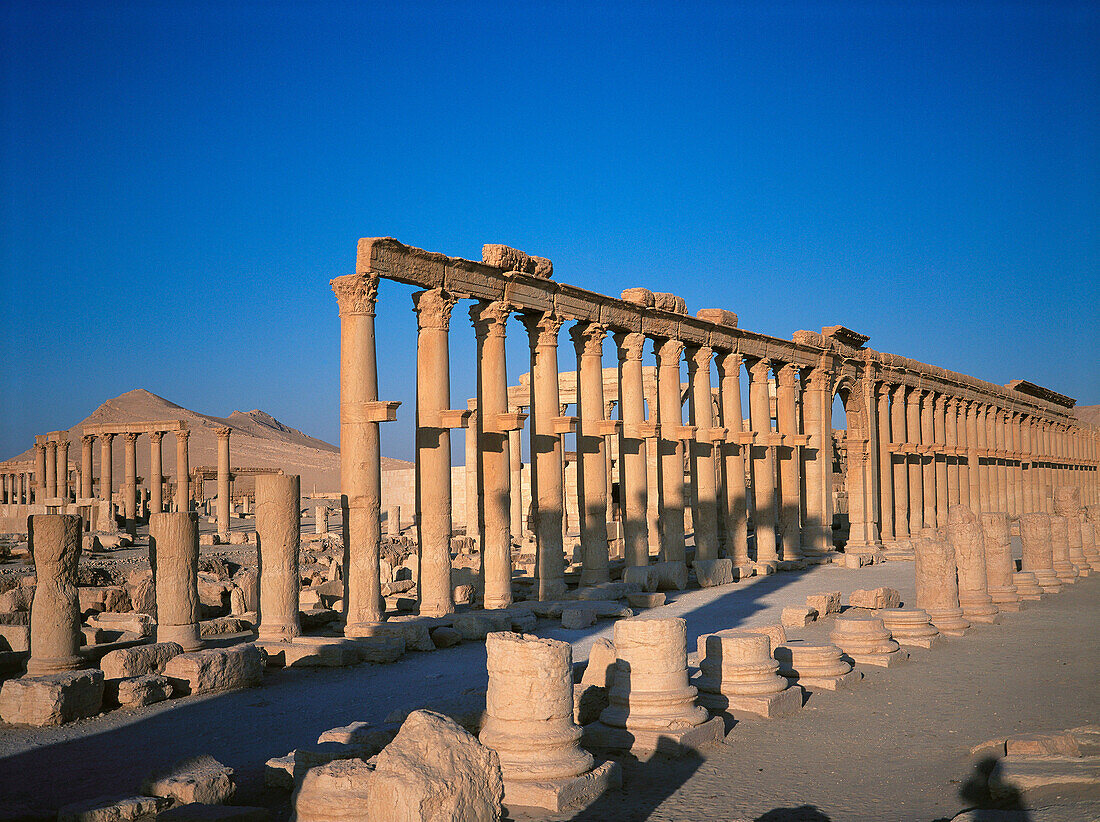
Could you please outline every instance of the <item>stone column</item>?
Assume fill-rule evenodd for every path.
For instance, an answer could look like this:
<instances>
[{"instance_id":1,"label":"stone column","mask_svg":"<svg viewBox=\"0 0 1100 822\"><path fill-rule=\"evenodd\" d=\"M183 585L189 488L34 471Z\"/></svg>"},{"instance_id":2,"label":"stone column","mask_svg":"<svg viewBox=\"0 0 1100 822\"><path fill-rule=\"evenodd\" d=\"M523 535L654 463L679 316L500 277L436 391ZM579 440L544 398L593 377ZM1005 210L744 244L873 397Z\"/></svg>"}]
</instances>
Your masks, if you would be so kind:
<instances>
[{"instance_id":1,"label":"stone column","mask_svg":"<svg viewBox=\"0 0 1100 822\"><path fill-rule=\"evenodd\" d=\"M378 415L370 412L378 404L378 394L374 317L378 283L377 276L356 274L335 278L331 284L338 300L341 326L340 414L341 480L346 580L345 635L350 637L370 635L384 616L380 584L381 503L381 469Z\"/></svg>"},{"instance_id":2,"label":"stone column","mask_svg":"<svg viewBox=\"0 0 1100 822\"><path fill-rule=\"evenodd\" d=\"M69 443L67 439L58 441L57 446L57 496L61 499L63 504L69 503L69 463L68 459Z\"/></svg>"},{"instance_id":3,"label":"stone column","mask_svg":"<svg viewBox=\"0 0 1100 822\"><path fill-rule=\"evenodd\" d=\"M603 388L602 365L602 346L607 327L596 323L578 322L569 330L577 353L578 424L576 437L578 461L578 498L580 522L580 537L583 562L581 577L582 586L609 581L608 561L607 518L608 511Z\"/></svg>"},{"instance_id":4,"label":"stone column","mask_svg":"<svg viewBox=\"0 0 1100 822\"><path fill-rule=\"evenodd\" d=\"M500 631L486 636L488 680L485 720L479 735L480 742L498 753L507 801L528 806L535 803L522 801L530 782L544 784L577 777L592 770L595 758L578 744L583 733L574 720L572 649L570 643Z\"/></svg>"},{"instance_id":5,"label":"stone column","mask_svg":"<svg viewBox=\"0 0 1100 822\"><path fill-rule=\"evenodd\" d=\"M1009 418L1008 430L1009 436L1007 447L1011 452L1011 464L1009 480L1009 488L1011 497L1010 512L1013 517L1018 517L1024 512L1023 471L1021 455L1023 447L1022 442L1022 415L1018 412L1013 412Z\"/></svg>"},{"instance_id":6,"label":"stone column","mask_svg":"<svg viewBox=\"0 0 1100 822\"><path fill-rule=\"evenodd\" d=\"M994 606L988 590L984 540L981 526L978 516L968 509L956 505L949 513L948 536L955 553L958 572L959 600L965 616L972 622L993 623L997 621L998 609Z\"/></svg>"},{"instance_id":7,"label":"stone column","mask_svg":"<svg viewBox=\"0 0 1100 822\"><path fill-rule=\"evenodd\" d=\"M12 475L5 473L0 478L2 481L2 486L0 486L0 503L7 504L11 504L13 495L11 490L12 486Z\"/></svg>"},{"instance_id":8,"label":"stone column","mask_svg":"<svg viewBox=\"0 0 1100 822\"><path fill-rule=\"evenodd\" d=\"M127 432L123 434L125 442L124 455L123 509L125 521L125 530L132 535L136 534L137 498L136 441L139 435L134 432Z\"/></svg>"},{"instance_id":9,"label":"stone column","mask_svg":"<svg viewBox=\"0 0 1100 822\"><path fill-rule=\"evenodd\" d=\"M1020 528L1022 551L1021 567L1023 571L1032 573L1044 593L1058 592L1064 587L1054 568L1053 545L1051 535L1051 517L1045 513L1032 513L1021 517Z\"/></svg>"},{"instance_id":10,"label":"stone column","mask_svg":"<svg viewBox=\"0 0 1100 822\"><path fill-rule=\"evenodd\" d=\"M988 406L979 404L977 411L977 443L979 452L984 454L979 460L979 486L978 507L972 509L977 513L993 510L991 506L995 504L993 491L995 487L991 481L991 461L988 451L994 447L989 438L989 426L988 422L990 410Z\"/></svg>"},{"instance_id":11,"label":"stone column","mask_svg":"<svg viewBox=\"0 0 1100 822\"><path fill-rule=\"evenodd\" d=\"M464 438L465 462L464 470L465 490L465 518L466 536L480 549L481 520L478 487L478 452L477 433L480 423L480 415L477 409L477 401L475 399L467 401L467 407L471 412Z\"/></svg>"},{"instance_id":12,"label":"stone column","mask_svg":"<svg viewBox=\"0 0 1100 822\"><path fill-rule=\"evenodd\" d=\"M952 505L960 504L960 477L958 449L959 445L957 415L957 400L953 397L945 397L943 410L944 434L943 442L946 448L945 467L945 483L947 490L946 506L942 506L942 511L946 513L947 509ZM941 507L938 501L938 508Z\"/></svg>"},{"instance_id":13,"label":"stone column","mask_svg":"<svg viewBox=\"0 0 1100 822\"><path fill-rule=\"evenodd\" d=\"M927 529L914 542L915 562L916 605L927 612L934 626L946 635L961 636L970 626L969 621L965 619L959 601L956 560L952 544L943 538L937 530Z\"/></svg>"},{"instance_id":14,"label":"stone column","mask_svg":"<svg viewBox=\"0 0 1100 822\"><path fill-rule=\"evenodd\" d=\"M894 484L894 503L895 507L894 526L894 537L897 542L908 541L913 534L909 526L909 489L907 457L902 453L894 453L892 457ZM891 409L891 440L895 445L904 446L909 442L907 426L907 387L899 384L893 390Z\"/></svg>"},{"instance_id":15,"label":"stone column","mask_svg":"<svg viewBox=\"0 0 1100 822\"><path fill-rule=\"evenodd\" d=\"M30 611L30 658L27 664L27 676L41 676L77 669L84 665L78 653L81 619L77 588L77 572L82 539L80 515L63 514L30 516L29 540L36 574L36 584Z\"/></svg>"},{"instance_id":16,"label":"stone column","mask_svg":"<svg viewBox=\"0 0 1100 822\"><path fill-rule=\"evenodd\" d=\"M921 460L924 509L923 520L925 527L938 527L935 453L935 433L934 412L935 394L931 391L926 391L922 396L920 425L921 423L920 440L922 448Z\"/></svg>"},{"instance_id":17,"label":"stone column","mask_svg":"<svg viewBox=\"0 0 1100 822\"><path fill-rule=\"evenodd\" d=\"M1002 512L982 514L981 521L984 541L988 592L994 604L999 610L1012 611L1020 610L1019 599L1013 577L1015 567L1011 549L1010 524L1008 515Z\"/></svg>"},{"instance_id":18,"label":"stone column","mask_svg":"<svg viewBox=\"0 0 1100 822\"><path fill-rule=\"evenodd\" d=\"M300 513L300 477L296 475L257 475L255 484L256 507L257 550L260 560L258 640L275 642L291 640L302 633L299 620L299 559L301 518Z\"/></svg>"},{"instance_id":19,"label":"stone column","mask_svg":"<svg viewBox=\"0 0 1100 822\"><path fill-rule=\"evenodd\" d=\"M1008 472L1006 435L1006 412L999 408L994 410L993 422L994 444L997 454L997 459L995 465L995 474L997 485L997 512L1010 513L1007 476Z\"/></svg>"},{"instance_id":20,"label":"stone column","mask_svg":"<svg viewBox=\"0 0 1100 822\"><path fill-rule=\"evenodd\" d=\"M918 533L925 525L923 459L920 453L913 452L909 455L908 462L909 496L909 525L911 533ZM907 431L907 438L911 448L917 449L921 442L921 418L920 411L922 390L914 388L909 393L906 411ZM934 520L926 525L934 528Z\"/></svg>"},{"instance_id":21,"label":"stone column","mask_svg":"<svg viewBox=\"0 0 1100 822\"><path fill-rule=\"evenodd\" d=\"M449 349L449 318L457 299L441 288L415 292L412 298L418 326L416 374L416 502L415 517L419 547L419 564L418 581L420 601L419 611L422 616L439 617L454 612L450 544L452 533L451 463L450 428L444 424L442 413L450 408ZM503 469L506 477L509 469L506 464Z\"/></svg>"},{"instance_id":22,"label":"stone column","mask_svg":"<svg viewBox=\"0 0 1100 822\"><path fill-rule=\"evenodd\" d=\"M660 427L658 445L659 495L658 499L661 542L661 559L665 561L685 562L684 507L684 444L678 437L683 425L680 384L680 360L684 345L677 340L656 340L655 347L657 366L658 411Z\"/></svg>"},{"instance_id":23,"label":"stone column","mask_svg":"<svg viewBox=\"0 0 1100 822\"><path fill-rule=\"evenodd\" d=\"M970 481L971 473L968 454L969 444L967 426L967 402L961 399L956 401L956 419L957 441L959 452L957 459L959 479L959 490L958 503L967 507L971 506L970 491Z\"/></svg>"},{"instance_id":24,"label":"stone column","mask_svg":"<svg viewBox=\"0 0 1100 822\"><path fill-rule=\"evenodd\" d=\"M149 481L150 493L150 513L159 513L163 511L163 478L162 441L164 432L154 430L150 435L150 477Z\"/></svg>"},{"instance_id":25,"label":"stone column","mask_svg":"<svg viewBox=\"0 0 1100 822\"><path fill-rule=\"evenodd\" d=\"M197 514L185 511L154 514L150 517L150 554L154 577L157 611L157 642L177 642L188 652L203 647L199 632L200 604L198 593L198 531Z\"/></svg>"},{"instance_id":26,"label":"stone column","mask_svg":"<svg viewBox=\"0 0 1100 822\"><path fill-rule=\"evenodd\" d=\"M719 374L722 425L727 431L727 441L722 445L723 476L726 552L736 566L749 563L747 536L747 510L745 476L745 457L749 447L741 443L740 437L744 433L740 390L741 354L734 352L721 352L716 361ZM820 501L820 489L816 495L810 490L813 483L809 474L819 477L821 472L809 467L804 473L807 477L807 521L810 526L816 525L820 529L821 511L810 503L815 500ZM817 433L817 448L812 458L804 450L804 459L820 458L820 429ZM815 448L814 430L809 419L806 424L811 434L811 449ZM819 542L811 540L811 544L817 549ZM806 401L811 404L815 401L811 397Z\"/></svg>"},{"instance_id":27,"label":"stone column","mask_svg":"<svg viewBox=\"0 0 1100 822\"><path fill-rule=\"evenodd\" d=\"M777 562L775 495L775 446L771 445L773 434L771 426L771 409L768 380L771 363L766 359L759 359L749 369L750 421L752 429L756 434L756 443L752 448L752 480L754 496L754 516L756 539L756 562Z\"/></svg>"},{"instance_id":28,"label":"stone column","mask_svg":"<svg viewBox=\"0 0 1100 822\"><path fill-rule=\"evenodd\" d=\"M81 482L79 496L84 499L91 499L93 495L93 451L94 435L82 435L82 441L81 464Z\"/></svg>"},{"instance_id":29,"label":"stone column","mask_svg":"<svg viewBox=\"0 0 1100 822\"><path fill-rule=\"evenodd\" d=\"M46 453L45 482L45 499L54 499L58 496L57 481L57 441L50 440L45 443Z\"/></svg>"},{"instance_id":30,"label":"stone column","mask_svg":"<svg viewBox=\"0 0 1100 822\"><path fill-rule=\"evenodd\" d=\"M1032 435L1034 418L1027 414L1021 421L1021 449L1024 454L1023 458L1021 478L1023 498L1021 516L1026 513L1031 513L1037 511L1037 494L1035 486L1036 468L1036 461L1034 456Z\"/></svg>"},{"instance_id":31,"label":"stone column","mask_svg":"<svg viewBox=\"0 0 1100 822\"><path fill-rule=\"evenodd\" d=\"M505 303L480 301L469 310L477 339L478 406L481 411L478 430L479 481L481 493L483 526L482 541L482 567L484 583L484 606L488 609L506 608L512 603L511 582L511 495L519 490L511 488L511 464L509 439L506 356L506 324L512 309Z\"/></svg>"},{"instance_id":32,"label":"stone column","mask_svg":"<svg viewBox=\"0 0 1100 822\"><path fill-rule=\"evenodd\" d=\"M217 480L218 496L216 512L217 527L219 535L224 541L228 541L230 504L230 465L229 440L231 429L227 427L221 427L214 430L218 438L218 473Z\"/></svg>"},{"instance_id":33,"label":"stone column","mask_svg":"<svg viewBox=\"0 0 1100 822\"><path fill-rule=\"evenodd\" d=\"M884 543L895 540L894 514L895 510L893 497L894 493L893 458L890 450L891 432L890 405L890 385L881 381L876 388L876 402L878 427L879 477L880 514L880 534Z\"/></svg>"},{"instance_id":34,"label":"stone column","mask_svg":"<svg viewBox=\"0 0 1100 822\"><path fill-rule=\"evenodd\" d=\"M1064 516L1054 514L1050 516L1050 524L1053 567L1060 580L1065 583L1075 583L1079 576L1078 568L1073 562L1069 552L1069 538L1068 519Z\"/></svg>"},{"instance_id":35,"label":"stone column","mask_svg":"<svg viewBox=\"0 0 1100 822\"><path fill-rule=\"evenodd\" d=\"M937 450L933 455L934 460L936 497L935 496L936 516L936 526L942 528L947 526L950 493L949 488L947 455L945 451L947 440L946 397L941 394L935 394L933 402L933 439Z\"/></svg>"},{"instance_id":36,"label":"stone column","mask_svg":"<svg viewBox=\"0 0 1100 822\"><path fill-rule=\"evenodd\" d=\"M561 437L554 425L560 414L559 404L558 340L562 319L549 312L539 315L525 315L524 320L528 332L531 354L530 408L531 490L534 507L536 551L536 584L539 601L559 599L565 593L563 527L564 498L562 480L563 470Z\"/></svg>"},{"instance_id":37,"label":"stone column","mask_svg":"<svg viewBox=\"0 0 1100 822\"><path fill-rule=\"evenodd\" d=\"M779 518L779 532L783 549L782 560L794 561L801 558L800 504L801 492L799 445L785 443L780 448L782 455L778 460L778 474L780 503ZM781 435L800 436L797 415L797 393L800 380L797 366L788 363L777 369L777 427Z\"/></svg>"},{"instance_id":38,"label":"stone column","mask_svg":"<svg viewBox=\"0 0 1100 822\"><path fill-rule=\"evenodd\" d=\"M645 566L649 563L647 469L644 398L642 356L645 336L640 333L614 333L618 356L618 380L620 401L619 405L622 427L620 443L620 495L623 502L624 522L625 559L627 566Z\"/></svg>"},{"instance_id":39,"label":"stone column","mask_svg":"<svg viewBox=\"0 0 1100 822\"><path fill-rule=\"evenodd\" d=\"M966 435L969 489L969 508L976 513L980 513L983 507L982 484L981 480L984 470L981 464L980 451L983 446L983 438L978 434L983 427L979 424L980 406L978 402L969 402L966 413Z\"/></svg>"},{"instance_id":40,"label":"stone column","mask_svg":"<svg viewBox=\"0 0 1100 822\"><path fill-rule=\"evenodd\" d=\"M46 496L46 449L44 444L35 443L35 481L34 502L41 505ZM30 498L27 503L31 503Z\"/></svg>"},{"instance_id":41,"label":"stone column","mask_svg":"<svg viewBox=\"0 0 1100 822\"><path fill-rule=\"evenodd\" d=\"M175 431L176 451L176 512L186 512L191 510L191 502L189 486L189 453L188 446L189 430L183 429Z\"/></svg>"},{"instance_id":42,"label":"stone column","mask_svg":"<svg viewBox=\"0 0 1100 822\"><path fill-rule=\"evenodd\" d=\"M517 428L508 432L510 467L510 532L517 538L521 538L525 530L523 511L522 449L521 430ZM510 410L521 413L521 408L517 407Z\"/></svg>"},{"instance_id":43,"label":"stone column","mask_svg":"<svg viewBox=\"0 0 1100 822\"><path fill-rule=\"evenodd\" d=\"M329 530L328 523L328 508L324 505L318 505L314 507L314 530L316 534L321 535L327 534ZM400 514L400 506L390 506L387 513L387 524L389 533L395 536L399 536L400 532L399 522ZM397 527L396 532L394 528L395 524ZM393 517L396 512L397 516Z\"/></svg>"},{"instance_id":44,"label":"stone column","mask_svg":"<svg viewBox=\"0 0 1100 822\"><path fill-rule=\"evenodd\" d=\"M719 558L716 475L714 457L715 445L710 438L710 431L715 428L710 363L714 352L708 347L692 347L687 349L689 392L689 423L696 427L696 439L690 442L690 467L696 492L697 508L693 515L695 542L697 560L710 560ZM795 529L797 533L797 512L798 500L795 496Z\"/></svg>"}]
</instances>

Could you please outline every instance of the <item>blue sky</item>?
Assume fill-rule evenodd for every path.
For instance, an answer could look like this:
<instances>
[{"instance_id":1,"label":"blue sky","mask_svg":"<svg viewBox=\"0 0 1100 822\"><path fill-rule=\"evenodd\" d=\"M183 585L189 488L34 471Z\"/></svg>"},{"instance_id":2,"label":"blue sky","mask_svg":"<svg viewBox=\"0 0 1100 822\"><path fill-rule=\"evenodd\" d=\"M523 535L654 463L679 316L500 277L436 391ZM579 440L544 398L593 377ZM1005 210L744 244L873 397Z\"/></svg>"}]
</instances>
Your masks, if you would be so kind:
<instances>
[{"instance_id":1,"label":"blue sky","mask_svg":"<svg viewBox=\"0 0 1100 822\"><path fill-rule=\"evenodd\" d=\"M623 3L57 3L5 2L0 12L0 459L24 450L35 433L72 425L109 397L140 386L200 412L222 415L258 407L309 433L338 442L338 321L328 279L353 270L356 238L387 235L435 251L478 259L483 242L502 242L555 260L555 278L610 294L638 285L681 294L691 310L718 306L738 312L743 328L781 336L840 323L871 336L869 346L1000 382L1027 378L1091 404L1100 403L1100 232L1100 8L1094 3ZM388 284L379 310L381 393L405 402L402 422L386 427L385 454L409 457L415 335L409 288ZM452 318L453 405L473 395L473 337L464 305ZM510 326L510 377L527 367L522 326Z\"/></svg>"}]
</instances>

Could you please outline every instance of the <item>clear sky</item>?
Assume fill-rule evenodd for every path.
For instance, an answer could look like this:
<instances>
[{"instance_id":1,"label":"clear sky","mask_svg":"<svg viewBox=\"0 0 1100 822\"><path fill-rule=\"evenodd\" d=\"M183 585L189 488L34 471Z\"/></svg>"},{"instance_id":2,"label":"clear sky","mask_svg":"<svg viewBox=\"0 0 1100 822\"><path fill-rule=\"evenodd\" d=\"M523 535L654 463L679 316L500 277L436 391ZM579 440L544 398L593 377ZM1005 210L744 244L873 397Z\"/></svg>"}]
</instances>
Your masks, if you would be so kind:
<instances>
[{"instance_id":1,"label":"clear sky","mask_svg":"<svg viewBox=\"0 0 1100 822\"><path fill-rule=\"evenodd\" d=\"M306 432L338 443L338 320L329 277L353 271L357 237L386 236L446 254L479 258L482 243L502 242L554 260L556 278L611 295L633 285L681 294L690 308L727 307L749 329L788 338L795 331L842 323L872 338L867 345L998 382L1026 378L1091 404L1100 403L1100 6L1096 3L513 3L55 2L7 0L0 10L0 459L29 448L34 434L72 425L109 397L140 386L204 414L259 408ZM381 394L405 402L401 423L386 427L385 454L409 457L415 335L408 288L387 284L379 308ZM465 305L452 317L453 406L473 395L473 338ZM510 377L525 369L526 343L518 323L510 326Z\"/></svg>"}]
</instances>

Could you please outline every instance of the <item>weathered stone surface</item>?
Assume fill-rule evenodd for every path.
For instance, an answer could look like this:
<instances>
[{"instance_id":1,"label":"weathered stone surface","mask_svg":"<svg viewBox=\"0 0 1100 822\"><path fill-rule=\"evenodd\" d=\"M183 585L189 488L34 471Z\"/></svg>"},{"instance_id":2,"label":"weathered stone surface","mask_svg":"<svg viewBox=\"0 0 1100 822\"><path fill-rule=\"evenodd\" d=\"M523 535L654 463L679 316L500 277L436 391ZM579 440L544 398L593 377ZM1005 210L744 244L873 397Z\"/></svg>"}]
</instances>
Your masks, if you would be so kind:
<instances>
[{"instance_id":1,"label":"weathered stone surface","mask_svg":"<svg viewBox=\"0 0 1100 822\"><path fill-rule=\"evenodd\" d=\"M167 678L158 674L147 674L131 679L124 679L117 683L117 700L120 705L128 707L139 707L166 700L171 697L173 689Z\"/></svg>"},{"instance_id":2,"label":"weathered stone surface","mask_svg":"<svg viewBox=\"0 0 1100 822\"><path fill-rule=\"evenodd\" d=\"M293 819L297 822L362 822L372 819L369 815L369 801L375 766L359 759L339 759L322 766L312 768L306 771L292 799Z\"/></svg>"},{"instance_id":3,"label":"weathered stone surface","mask_svg":"<svg viewBox=\"0 0 1100 822\"><path fill-rule=\"evenodd\" d=\"M852 592L849 598L849 605L853 607L872 609L895 608L899 607L901 601L899 592L895 589L887 587L880 587L872 590L858 589Z\"/></svg>"},{"instance_id":4,"label":"weathered stone surface","mask_svg":"<svg viewBox=\"0 0 1100 822\"><path fill-rule=\"evenodd\" d=\"M163 671L176 691L182 694L193 694L259 685L263 675L263 663L260 649L254 644L249 643L222 649L211 649L178 655L169 660Z\"/></svg>"},{"instance_id":5,"label":"weathered stone surface","mask_svg":"<svg viewBox=\"0 0 1100 822\"><path fill-rule=\"evenodd\" d=\"M29 650L30 644L30 630L28 625L12 625L0 624L0 651L9 651L24 652Z\"/></svg>"},{"instance_id":6,"label":"weathered stone surface","mask_svg":"<svg viewBox=\"0 0 1100 822\"><path fill-rule=\"evenodd\" d=\"M7 680L0 689L0 719L7 723L40 726L59 725L63 723L96 715L101 709L104 691L104 678L102 670L91 669Z\"/></svg>"},{"instance_id":7,"label":"weathered stone surface","mask_svg":"<svg viewBox=\"0 0 1100 822\"><path fill-rule=\"evenodd\" d=\"M664 605L666 601L666 594L662 592L644 593L631 594L627 596L627 600L631 608L640 609L645 609L657 607Z\"/></svg>"},{"instance_id":8,"label":"weathered stone surface","mask_svg":"<svg viewBox=\"0 0 1100 822\"><path fill-rule=\"evenodd\" d=\"M357 653L359 661L377 664L385 664L393 662L400 658L405 652L405 640L399 636L370 636L368 637L356 637L348 641Z\"/></svg>"},{"instance_id":9,"label":"weathered stone surface","mask_svg":"<svg viewBox=\"0 0 1100 822\"><path fill-rule=\"evenodd\" d=\"M807 596L806 601L806 606L817 611L819 617L825 617L831 614L839 613L841 609L841 593L840 591L818 594Z\"/></svg>"},{"instance_id":10,"label":"weathered stone surface","mask_svg":"<svg viewBox=\"0 0 1100 822\"><path fill-rule=\"evenodd\" d=\"M270 809L259 807L204 805L199 804L191 804L176 807L161 813L156 817L158 821L163 820L179 822L269 822L273 817ZM236 536L238 532L232 532L231 538Z\"/></svg>"},{"instance_id":11,"label":"weathered stone surface","mask_svg":"<svg viewBox=\"0 0 1100 822\"><path fill-rule=\"evenodd\" d=\"M460 819L469 822L494 822L501 817L504 787L498 755L445 716L426 711L415 711L404 723L395 740L378 755L367 804L367 818L373 822L449 822Z\"/></svg>"},{"instance_id":12,"label":"weathered stone surface","mask_svg":"<svg viewBox=\"0 0 1100 822\"><path fill-rule=\"evenodd\" d=\"M102 657L100 667L108 680L136 677L154 673L158 674L163 672L169 660L183 652L182 646L174 642L164 642L147 645L143 645L111 651Z\"/></svg>"},{"instance_id":13,"label":"weathered stone surface","mask_svg":"<svg viewBox=\"0 0 1100 822\"><path fill-rule=\"evenodd\" d=\"M294 772L294 754L292 753L282 757L274 757L266 761L264 768L264 783L266 787L291 789L295 787Z\"/></svg>"},{"instance_id":14,"label":"weathered stone surface","mask_svg":"<svg viewBox=\"0 0 1100 822\"><path fill-rule=\"evenodd\" d=\"M223 803L234 794L233 770L223 765L209 755L200 755L182 760L169 767L155 771L143 781L141 789L146 794L168 798L179 804L197 803L215 805Z\"/></svg>"},{"instance_id":15,"label":"weathered stone surface","mask_svg":"<svg viewBox=\"0 0 1100 822\"><path fill-rule=\"evenodd\" d=\"M460 644L462 640L462 635L456 629L446 626L441 626L432 630L430 633L432 639L437 648L448 648Z\"/></svg>"},{"instance_id":16,"label":"weathered stone surface","mask_svg":"<svg viewBox=\"0 0 1100 822\"><path fill-rule=\"evenodd\" d=\"M168 805L168 800L160 797L144 796L132 796L130 797L99 797L91 800L69 804L61 808L57 816L58 822L140 822L147 819L160 818L157 813Z\"/></svg>"},{"instance_id":17,"label":"weathered stone surface","mask_svg":"<svg viewBox=\"0 0 1100 822\"><path fill-rule=\"evenodd\" d=\"M452 627L459 632L463 640L476 641L483 641L488 633L497 632L511 631L511 617L507 612L499 611L483 611L481 612L457 615L454 617Z\"/></svg>"},{"instance_id":18,"label":"weathered stone surface","mask_svg":"<svg viewBox=\"0 0 1100 822\"><path fill-rule=\"evenodd\" d=\"M581 679L581 683L585 685L593 685L605 688L611 685L617 657L614 645L611 641L605 638L597 639L590 650L588 662Z\"/></svg>"},{"instance_id":19,"label":"weathered stone surface","mask_svg":"<svg viewBox=\"0 0 1100 822\"><path fill-rule=\"evenodd\" d=\"M815 621L817 617L817 613L816 609L809 607L796 607L784 607L781 616L781 622L784 627L804 627Z\"/></svg>"},{"instance_id":20,"label":"weathered stone surface","mask_svg":"<svg viewBox=\"0 0 1100 822\"><path fill-rule=\"evenodd\" d=\"M1014 736L1007 739L1006 744L1006 752L1008 756L1060 756L1079 757L1081 754L1075 737L1069 733L1059 734L1029 734Z\"/></svg>"},{"instance_id":21,"label":"weathered stone surface","mask_svg":"<svg viewBox=\"0 0 1100 822\"><path fill-rule=\"evenodd\" d=\"M622 579L624 582L639 585L644 592L653 592L657 590L659 579L657 571L651 566L632 566L624 569Z\"/></svg>"},{"instance_id":22,"label":"weathered stone surface","mask_svg":"<svg viewBox=\"0 0 1100 822\"><path fill-rule=\"evenodd\" d=\"M562 627L568 629L577 630L586 628L595 624L596 620L596 613L595 609L583 607L566 607L562 613Z\"/></svg>"},{"instance_id":23,"label":"weathered stone surface","mask_svg":"<svg viewBox=\"0 0 1100 822\"><path fill-rule=\"evenodd\" d=\"M370 633L374 636L391 636L400 637L404 642L406 651L426 652L436 650L436 646L430 635L430 629L436 627L435 623L419 618L414 618L405 620L393 618L386 622L376 625L370 626Z\"/></svg>"},{"instance_id":24,"label":"weathered stone surface","mask_svg":"<svg viewBox=\"0 0 1100 822\"><path fill-rule=\"evenodd\" d=\"M657 575L657 590L666 591L675 591L686 590L688 583L688 569L684 562L671 561L655 563L649 566Z\"/></svg>"},{"instance_id":25,"label":"weathered stone surface","mask_svg":"<svg viewBox=\"0 0 1100 822\"><path fill-rule=\"evenodd\" d=\"M704 588L732 584L735 580L733 572L733 559L725 558L710 560L695 560L692 565L699 585Z\"/></svg>"},{"instance_id":26,"label":"weathered stone surface","mask_svg":"<svg viewBox=\"0 0 1100 822\"><path fill-rule=\"evenodd\" d=\"M86 621L89 627L98 628L106 631L125 632L133 633L141 637L152 636L157 625L150 615L131 612L122 614L118 613L102 612L91 617Z\"/></svg>"}]
</instances>

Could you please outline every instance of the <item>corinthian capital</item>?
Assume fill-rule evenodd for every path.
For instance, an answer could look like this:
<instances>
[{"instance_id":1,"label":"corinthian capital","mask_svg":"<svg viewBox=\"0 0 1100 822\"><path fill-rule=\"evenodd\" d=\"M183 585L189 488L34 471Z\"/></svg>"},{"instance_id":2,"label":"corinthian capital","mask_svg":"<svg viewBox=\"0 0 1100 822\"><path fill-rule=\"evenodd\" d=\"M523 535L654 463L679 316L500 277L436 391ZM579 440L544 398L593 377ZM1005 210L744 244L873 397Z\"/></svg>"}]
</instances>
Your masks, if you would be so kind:
<instances>
[{"instance_id":1,"label":"corinthian capital","mask_svg":"<svg viewBox=\"0 0 1100 822\"><path fill-rule=\"evenodd\" d=\"M375 275L365 274L354 274L337 277L329 282L337 297L340 315L374 315L379 278Z\"/></svg>"},{"instance_id":2,"label":"corinthian capital","mask_svg":"<svg viewBox=\"0 0 1100 822\"><path fill-rule=\"evenodd\" d=\"M540 314L523 314L522 320L528 331L531 348L544 347L556 347L558 343L559 332L564 322L563 318L551 312L547 312Z\"/></svg>"},{"instance_id":3,"label":"corinthian capital","mask_svg":"<svg viewBox=\"0 0 1100 822\"><path fill-rule=\"evenodd\" d=\"M469 315L478 339L483 339L490 336L495 337L504 337L506 333L506 324L513 310L511 305L503 301L480 301L470 308Z\"/></svg>"},{"instance_id":4,"label":"corinthian capital","mask_svg":"<svg viewBox=\"0 0 1100 822\"><path fill-rule=\"evenodd\" d=\"M706 346L701 346L697 347L687 348L688 366L689 370L699 369L704 371L709 370L711 360L713 356L713 349Z\"/></svg>"},{"instance_id":5,"label":"corinthian capital","mask_svg":"<svg viewBox=\"0 0 1100 822\"><path fill-rule=\"evenodd\" d=\"M411 295L419 329L433 329L445 331L449 330L449 323L451 312L458 299L453 295L441 288L436 288L417 292Z\"/></svg>"},{"instance_id":6,"label":"corinthian capital","mask_svg":"<svg viewBox=\"0 0 1100 822\"><path fill-rule=\"evenodd\" d=\"M619 362L636 361L641 360L646 339L645 335L637 332L618 332L613 335L617 348Z\"/></svg>"},{"instance_id":7,"label":"corinthian capital","mask_svg":"<svg viewBox=\"0 0 1100 822\"><path fill-rule=\"evenodd\" d=\"M792 363L784 363L782 366L776 369L777 384L787 387L795 387L798 383L798 367Z\"/></svg>"},{"instance_id":8,"label":"corinthian capital","mask_svg":"<svg viewBox=\"0 0 1100 822\"><path fill-rule=\"evenodd\" d=\"M606 325L590 322L578 322L571 328L569 333L574 343L578 356L586 355L597 356L602 356L602 344L607 332Z\"/></svg>"},{"instance_id":9,"label":"corinthian capital","mask_svg":"<svg viewBox=\"0 0 1100 822\"><path fill-rule=\"evenodd\" d=\"M680 340L670 339L659 342L655 350L658 366L674 366L679 367L679 363L684 349L684 345Z\"/></svg>"}]
</instances>

